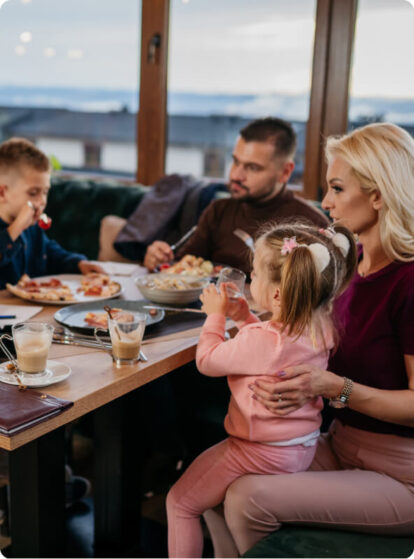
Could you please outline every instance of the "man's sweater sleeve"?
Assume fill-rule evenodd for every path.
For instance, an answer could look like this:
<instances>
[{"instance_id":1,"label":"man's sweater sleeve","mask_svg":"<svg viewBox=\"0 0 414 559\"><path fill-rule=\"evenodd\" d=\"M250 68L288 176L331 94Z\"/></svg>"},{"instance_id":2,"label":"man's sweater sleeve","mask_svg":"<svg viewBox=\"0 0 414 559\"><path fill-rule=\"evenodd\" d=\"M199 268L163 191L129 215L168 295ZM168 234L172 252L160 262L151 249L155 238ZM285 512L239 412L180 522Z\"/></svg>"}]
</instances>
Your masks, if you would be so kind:
<instances>
[{"instance_id":1,"label":"man's sweater sleeve","mask_svg":"<svg viewBox=\"0 0 414 559\"><path fill-rule=\"evenodd\" d=\"M269 332L254 323L242 328L233 339L225 340L225 316L218 314L213 314L208 316L202 330L197 348L196 357L197 368L205 375L215 377L231 375L255 375L266 374L281 348L281 341L279 333L275 331Z\"/></svg>"},{"instance_id":2,"label":"man's sweater sleeve","mask_svg":"<svg viewBox=\"0 0 414 559\"><path fill-rule=\"evenodd\" d=\"M211 228L214 227L215 219L215 205L214 202L205 209L200 218L195 232L189 240L177 251L176 256L177 261L186 255L191 254L206 259L210 259L211 249Z\"/></svg>"}]
</instances>

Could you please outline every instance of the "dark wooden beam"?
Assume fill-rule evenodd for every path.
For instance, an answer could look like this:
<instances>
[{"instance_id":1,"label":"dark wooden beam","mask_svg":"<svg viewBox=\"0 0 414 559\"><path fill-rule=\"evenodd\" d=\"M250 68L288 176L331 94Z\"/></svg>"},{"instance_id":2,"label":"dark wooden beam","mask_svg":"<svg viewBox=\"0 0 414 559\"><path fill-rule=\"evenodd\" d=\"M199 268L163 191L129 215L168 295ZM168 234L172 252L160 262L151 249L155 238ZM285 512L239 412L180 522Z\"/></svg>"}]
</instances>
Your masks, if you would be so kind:
<instances>
[{"instance_id":1,"label":"dark wooden beam","mask_svg":"<svg viewBox=\"0 0 414 559\"><path fill-rule=\"evenodd\" d=\"M304 194L306 198L320 199L325 185L326 165L324 157L324 142L329 135L336 134L342 134L347 131L348 111L349 83L357 4L357 0L318 0L315 36L311 99L306 141Z\"/></svg>"},{"instance_id":2,"label":"dark wooden beam","mask_svg":"<svg viewBox=\"0 0 414 559\"><path fill-rule=\"evenodd\" d=\"M137 121L138 159L137 180L144 184L151 185L164 174L167 131L167 78L168 44L169 0L142 0L142 29L139 109Z\"/></svg>"}]
</instances>

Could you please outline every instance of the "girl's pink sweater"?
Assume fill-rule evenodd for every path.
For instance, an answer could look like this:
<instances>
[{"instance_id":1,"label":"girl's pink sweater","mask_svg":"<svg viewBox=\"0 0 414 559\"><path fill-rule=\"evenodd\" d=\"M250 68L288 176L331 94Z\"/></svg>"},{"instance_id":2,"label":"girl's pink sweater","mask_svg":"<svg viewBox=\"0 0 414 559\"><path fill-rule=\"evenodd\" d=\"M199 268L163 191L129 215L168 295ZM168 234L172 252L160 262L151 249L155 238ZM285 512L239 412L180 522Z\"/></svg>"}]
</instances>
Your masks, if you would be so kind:
<instances>
[{"instance_id":1,"label":"girl's pink sweater","mask_svg":"<svg viewBox=\"0 0 414 559\"><path fill-rule=\"evenodd\" d=\"M225 316L218 314L211 314L206 320L201 333L196 355L197 368L206 375L215 377L227 376L231 394L229 408L224 425L229 435L257 442L275 442L288 440L311 433L319 428L321 423L320 411L323 405L321 397L315 398L301 408L283 417L279 417L268 410L256 400L252 398L253 393L247 386L259 379L270 380L276 382L284 382L275 374L287 367L307 363L326 370L328 359L328 352L321 344L315 348L309 335L302 335L298 339L281 332L280 325L270 321L262 322L252 314L233 339L225 341ZM331 330L326 328L325 341L328 350L333 346Z\"/></svg>"}]
</instances>

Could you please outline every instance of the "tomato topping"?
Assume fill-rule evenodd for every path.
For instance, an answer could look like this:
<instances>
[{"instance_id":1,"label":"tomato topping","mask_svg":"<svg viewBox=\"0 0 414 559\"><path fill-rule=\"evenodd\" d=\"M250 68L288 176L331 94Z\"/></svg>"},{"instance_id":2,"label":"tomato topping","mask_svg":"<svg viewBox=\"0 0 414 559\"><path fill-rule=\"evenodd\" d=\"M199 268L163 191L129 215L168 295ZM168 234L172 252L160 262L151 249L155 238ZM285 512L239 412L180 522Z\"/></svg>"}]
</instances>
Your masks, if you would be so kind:
<instances>
[{"instance_id":1,"label":"tomato topping","mask_svg":"<svg viewBox=\"0 0 414 559\"><path fill-rule=\"evenodd\" d=\"M161 264L159 267L160 270L164 270L169 268L172 266L168 263L163 263L165 264Z\"/></svg>"},{"instance_id":2,"label":"tomato topping","mask_svg":"<svg viewBox=\"0 0 414 559\"><path fill-rule=\"evenodd\" d=\"M48 217L44 212L40 217L37 223L40 228L44 230L48 230L51 227L52 221L50 217Z\"/></svg>"},{"instance_id":3,"label":"tomato topping","mask_svg":"<svg viewBox=\"0 0 414 559\"><path fill-rule=\"evenodd\" d=\"M102 287L100 286L92 286L87 289L86 289L84 293L86 296L101 295L102 293Z\"/></svg>"}]
</instances>

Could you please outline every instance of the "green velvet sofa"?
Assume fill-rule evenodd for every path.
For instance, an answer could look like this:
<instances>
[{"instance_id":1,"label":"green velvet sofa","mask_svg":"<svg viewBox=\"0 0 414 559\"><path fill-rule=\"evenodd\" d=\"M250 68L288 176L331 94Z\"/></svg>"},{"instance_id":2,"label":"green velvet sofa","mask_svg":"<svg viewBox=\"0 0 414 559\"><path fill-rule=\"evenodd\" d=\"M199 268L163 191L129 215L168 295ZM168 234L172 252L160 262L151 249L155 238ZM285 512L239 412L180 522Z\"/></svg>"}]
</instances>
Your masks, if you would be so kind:
<instances>
[{"instance_id":1,"label":"green velvet sofa","mask_svg":"<svg viewBox=\"0 0 414 559\"><path fill-rule=\"evenodd\" d=\"M53 225L47 235L59 242L62 246L68 250L85 254L89 259L96 259L98 254L100 222L103 217L110 214L126 218L134 211L149 188L141 185L128 185L112 180L85 179L60 177L53 177L47 207L47 212L53 219Z\"/></svg>"},{"instance_id":2,"label":"green velvet sofa","mask_svg":"<svg viewBox=\"0 0 414 559\"><path fill-rule=\"evenodd\" d=\"M414 535L403 537L384 536L310 527L296 526L284 526L280 530L269 535L244 554L243 557L256 558L406 558L412 555L414 548Z\"/></svg>"}]
</instances>

